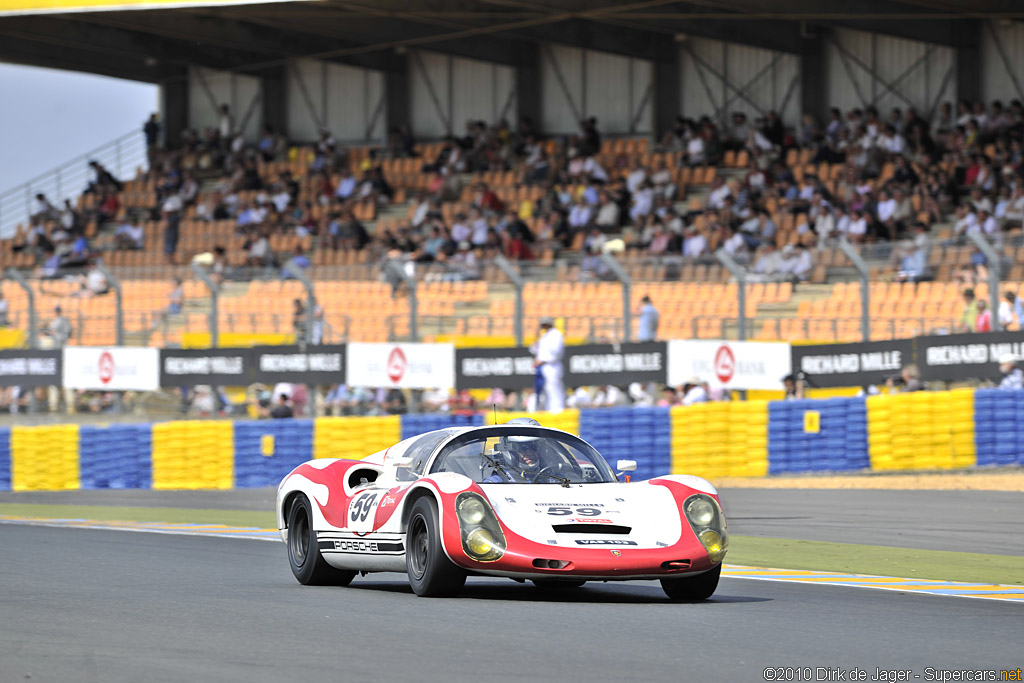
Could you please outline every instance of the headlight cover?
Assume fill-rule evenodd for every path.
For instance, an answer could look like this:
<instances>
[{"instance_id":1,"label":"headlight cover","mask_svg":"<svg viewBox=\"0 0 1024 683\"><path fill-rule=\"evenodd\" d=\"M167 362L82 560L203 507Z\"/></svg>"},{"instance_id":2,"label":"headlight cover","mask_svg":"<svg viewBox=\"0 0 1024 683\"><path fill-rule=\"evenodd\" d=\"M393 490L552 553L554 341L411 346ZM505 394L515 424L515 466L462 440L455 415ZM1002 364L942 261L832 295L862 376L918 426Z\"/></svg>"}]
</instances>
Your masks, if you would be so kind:
<instances>
[{"instance_id":1,"label":"headlight cover","mask_svg":"<svg viewBox=\"0 0 1024 683\"><path fill-rule=\"evenodd\" d=\"M455 505L460 526L463 549L470 558L482 562L492 562L501 558L505 551L506 541L493 510L483 497L473 492L464 492L457 497Z\"/></svg>"},{"instance_id":2,"label":"headlight cover","mask_svg":"<svg viewBox=\"0 0 1024 683\"><path fill-rule=\"evenodd\" d=\"M718 502L708 494L698 493L687 498L682 505L683 512L694 533L708 552L709 558L713 564L719 564L725 557L728 547L728 535L727 524Z\"/></svg>"}]
</instances>

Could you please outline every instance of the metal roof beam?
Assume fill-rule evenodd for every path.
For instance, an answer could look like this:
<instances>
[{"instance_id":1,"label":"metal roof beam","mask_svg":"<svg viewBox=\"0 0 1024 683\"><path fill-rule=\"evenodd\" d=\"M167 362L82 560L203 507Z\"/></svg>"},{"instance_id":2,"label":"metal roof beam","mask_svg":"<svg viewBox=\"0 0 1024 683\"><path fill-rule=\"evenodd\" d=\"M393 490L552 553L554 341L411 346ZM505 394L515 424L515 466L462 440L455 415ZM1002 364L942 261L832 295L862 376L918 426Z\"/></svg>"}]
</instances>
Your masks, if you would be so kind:
<instances>
[{"instance_id":1,"label":"metal roof beam","mask_svg":"<svg viewBox=\"0 0 1024 683\"><path fill-rule=\"evenodd\" d=\"M0 43L0 61L32 66L74 71L150 83L158 83L164 75L164 69L159 65L147 65L142 57L137 60L129 60L121 56L99 52L91 48L74 47L63 45L60 50L53 50L54 42L19 36L0 30L0 35L4 36Z\"/></svg>"}]
</instances>

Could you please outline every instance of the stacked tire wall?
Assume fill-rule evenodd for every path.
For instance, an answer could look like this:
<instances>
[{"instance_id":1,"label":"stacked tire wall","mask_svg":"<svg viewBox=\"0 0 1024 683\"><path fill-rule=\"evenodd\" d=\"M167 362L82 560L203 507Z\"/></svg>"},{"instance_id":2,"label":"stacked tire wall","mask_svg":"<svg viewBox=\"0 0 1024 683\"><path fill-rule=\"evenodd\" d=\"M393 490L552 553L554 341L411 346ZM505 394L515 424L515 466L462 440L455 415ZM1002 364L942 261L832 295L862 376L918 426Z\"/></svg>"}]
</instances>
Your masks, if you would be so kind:
<instances>
[{"instance_id":1,"label":"stacked tire wall","mask_svg":"<svg viewBox=\"0 0 1024 683\"><path fill-rule=\"evenodd\" d=\"M1024 392L985 389L797 401L716 403L685 407L608 408L532 415L544 425L578 434L599 449L613 467L619 459L637 460L636 481L670 473L696 474L710 479L821 472L961 469L975 466L1024 465ZM491 413L450 415L419 415L252 421L189 421L101 426L58 425L0 428L0 490L52 490L120 488L215 489L275 486L294 466L312 458L360 458L420 433L446 427L491 424L495 419ZM526 414L500 413L499 422Z\"/></svg>"}]
</instances>

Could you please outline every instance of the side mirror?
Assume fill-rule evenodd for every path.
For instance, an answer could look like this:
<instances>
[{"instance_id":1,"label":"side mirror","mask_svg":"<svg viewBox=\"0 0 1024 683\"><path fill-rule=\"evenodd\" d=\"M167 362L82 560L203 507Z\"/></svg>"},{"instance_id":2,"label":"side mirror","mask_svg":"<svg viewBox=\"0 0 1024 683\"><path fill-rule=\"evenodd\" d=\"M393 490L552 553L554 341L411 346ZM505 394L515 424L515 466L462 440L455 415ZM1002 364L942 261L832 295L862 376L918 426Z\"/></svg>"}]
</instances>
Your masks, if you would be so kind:
<instances>
[{"instance_id":1,"label":"side mirror","mask_svg":"<svg viewBox=\"0 0 1024 683\"><path fill-rule=\"evenodd\" d=\"M618 460L616 468L618 472L631 472L637 470L637 464L635 460Z\"/></svg>"}]
</instances>

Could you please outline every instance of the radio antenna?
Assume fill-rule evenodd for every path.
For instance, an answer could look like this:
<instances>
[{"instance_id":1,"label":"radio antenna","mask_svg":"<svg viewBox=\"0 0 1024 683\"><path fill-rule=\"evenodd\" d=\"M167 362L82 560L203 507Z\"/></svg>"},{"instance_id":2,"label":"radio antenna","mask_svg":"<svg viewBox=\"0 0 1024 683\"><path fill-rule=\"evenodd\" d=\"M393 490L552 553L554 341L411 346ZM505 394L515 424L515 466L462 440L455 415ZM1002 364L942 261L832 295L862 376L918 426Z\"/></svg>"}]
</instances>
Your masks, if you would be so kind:
<instances>
[{"instance_id":1,"label":"radio antenna","mask_svg":"<svg viewBox=\"0 0 1024 683\"><path fill-rule=\"evenodd\" d=\"M497 425L496 403L492 403L492 406L494 418L494 425Z\"/></svg>"}]
</instances>

